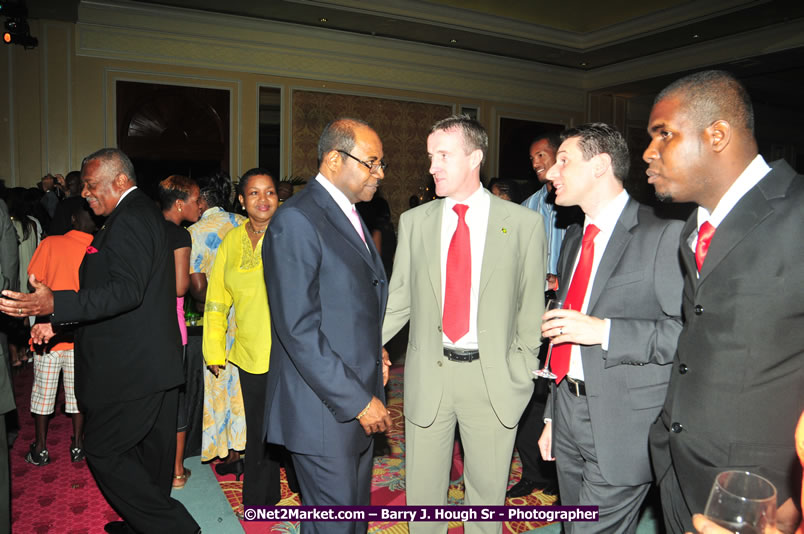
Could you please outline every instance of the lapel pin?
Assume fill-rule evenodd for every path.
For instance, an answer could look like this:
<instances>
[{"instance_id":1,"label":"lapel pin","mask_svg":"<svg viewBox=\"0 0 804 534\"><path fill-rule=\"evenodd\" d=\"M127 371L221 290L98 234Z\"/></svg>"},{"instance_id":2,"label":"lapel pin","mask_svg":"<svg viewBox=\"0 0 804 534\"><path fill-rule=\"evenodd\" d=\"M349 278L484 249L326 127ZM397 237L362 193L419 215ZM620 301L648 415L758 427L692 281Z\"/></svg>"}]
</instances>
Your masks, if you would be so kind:
<instances>
[{"instance_id":1,"label":"lapel pin","mask_svg":"<svg viewBox=\"0 0 804 534\"><path fill-rule=\"evenodd\" d=\"M507 234L507 229L504 227L502 227L501 230L503 234Z\"/></svg>"}]
</instances>

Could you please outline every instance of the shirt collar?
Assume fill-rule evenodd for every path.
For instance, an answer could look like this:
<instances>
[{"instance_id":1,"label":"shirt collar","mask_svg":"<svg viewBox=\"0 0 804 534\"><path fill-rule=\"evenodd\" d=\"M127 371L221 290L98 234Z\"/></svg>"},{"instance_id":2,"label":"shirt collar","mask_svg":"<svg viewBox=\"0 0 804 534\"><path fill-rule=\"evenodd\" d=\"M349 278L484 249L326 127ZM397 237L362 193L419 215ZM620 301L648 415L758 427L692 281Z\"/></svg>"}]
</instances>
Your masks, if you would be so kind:
<instances>
[{"instance_id":1,"label":"shirt collar","mask_svg":"<svg viewBox=\"0 0 804 534\"><path fill-rule=\"evenodd\" d=\"M725 218L746 193L758 183L771 169L759 153L749 164L724 194L711 214L704 208L699 206L697 210L697 227L699 228L704 222L708 222L716 228Z\"/></svg>"},{"instance_id":2,"label":"shirt collar","mask_svg":"<svg viewBox=\"0 0 804 534\"><path fill-rule=\"evenodd\" d=\"M315 178L326 190L344 213L349 214L354 206L349 200L344 193L337 188L333 183L320 173L319 172Z\"/></svg>"},{"instance_id":3,"label":"shirt collar","mask_svg":"<svg viewBox=\"0 0 804 534\"><path fill-rule=\"evenodd\" d=\"M476 208L480 206L482 202L487 202L490 194L488 192L480 183L477 190L464 200L460 202L458 202L448 197L445 198L444 207L445 210L452 211L454 206L457 204L462 204L467 205L470 209L474 207Z\"/></svg>"},{"instance_id":4,"label":"shirt collar","mask_svg":"<svg viewBox=\"0 0 804 534\"><path fill-rule=\"evenodd\" d=\"M120 202L129 194L134 190L137 189L137 186L132 186L124 192L123 193L118 200L118 201L115 207L119 206Z\"/></svg>"},{"instance_id":5,"label":"shirt collar","mask_svg":"<svg viewBox=\"0 0 804 534\"><path fill-rule=\"evenodd\" d=\"M584 231L589 224L594 224L600 231L608 234L612 233L617 222L625 206L630 198L626 190L623 190L613 199L606 204L598 215L594 220L587 215L585 218Z\"/></svg>"}]
</instances>

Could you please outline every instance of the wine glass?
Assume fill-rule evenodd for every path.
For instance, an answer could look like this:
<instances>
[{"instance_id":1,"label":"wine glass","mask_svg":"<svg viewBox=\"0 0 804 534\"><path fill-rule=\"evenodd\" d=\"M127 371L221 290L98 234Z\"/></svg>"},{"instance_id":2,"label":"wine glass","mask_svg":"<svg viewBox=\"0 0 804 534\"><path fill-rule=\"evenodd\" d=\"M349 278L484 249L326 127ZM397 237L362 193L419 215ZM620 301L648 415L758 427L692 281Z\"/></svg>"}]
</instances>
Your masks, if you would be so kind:
<instances>
[{"instance_id":1,"label":"wine glass","mask_svg":"<svg viewBox=\"0 0 804 534\"><path fill-rule=\"evenodd\" d=\"M774 529L776 521L776 505L777 495L775 486L764 477L745 471L726 471L718 474L715 479L703 514L712 521L735 534L764 534Z\"/></svg>"},{"instance_id":2,"label":"wine glass","mask_svg":"<svg viewBox=\"0 0 804 534\"><path fill-rule=\"evenodd\" d=\"M556 375L549 370L550 363L553 345L552 340L548 347L545 364L543 368L539 370L533 371L534 376L541 378L556 380ZM546 308L548 310L561 309L565 303L561 300L555 299L549 299Z\"/></svg>"}]
</instances>

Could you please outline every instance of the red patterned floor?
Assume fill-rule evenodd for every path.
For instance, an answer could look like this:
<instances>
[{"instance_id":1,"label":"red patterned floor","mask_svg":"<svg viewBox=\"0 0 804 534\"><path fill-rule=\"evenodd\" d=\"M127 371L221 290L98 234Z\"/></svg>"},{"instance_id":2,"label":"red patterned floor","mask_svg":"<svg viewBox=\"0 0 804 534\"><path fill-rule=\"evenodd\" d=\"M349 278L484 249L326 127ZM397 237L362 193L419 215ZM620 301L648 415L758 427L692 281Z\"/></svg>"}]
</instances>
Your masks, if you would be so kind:
<instances>
[{"instance_id":1,"label":"red patterned floor","mask_svg":"<svg viewBox=\"0 0 804 534\"><path fill-rule=\"evenodd\" d=\"M372 487L372 505L405 505L404 470L404 424L402 400L402 367L393 368L388 387L388 408L391 413L393 424L392 428L387 434L389 450L388 454L375 457ZM247 534L264 534L271 533L292 534L300 532L298 522L241 522ZM451 504L460 504L463 500L462 463L459 450L456 444L448 499ZM216 474L222 489L233 508L237 509L241 503L242 482L236 481L234 475L220 477ZM536 491L528 497L508 499L506 504L512 506L526 506L551 505L557 499ZM369 533L408 534L407 522L373 522L369 523ZM517 534L531 531L544 525L544 523L518 522L506 522L503 527L503 534ZM283 499L279 505L300 505L298 496L288 489L283 470L282 477L282 491ZM521 463L515 454L508 486L518 481L521 474ZM449 534L456 534L464 532L461 522L450 523Z\"/></svg>"},{"instance_id":2,"label":"red patterned floor","mask_svg":"<svg viewBox=\"0 0 804 534\"><path fill-rule=\"evenodd\" d=\"M34 437L33 419L29 411L33 369L30 363L21 368L15 368L14 379L18 415L20 419L20 432L10 452L10 459L12 498L12 532L30 534L86 534L102 532L106 522L119 520L119 516L108 505L94 481L85 460L74 465L70 460L69 449L72 432L71 419L62 412L64 394L60 391L56 404L56 414L50 421L47 444L51 460L50 464L39 467L26 463L24 457Z\"/></svg>"}]
</instances>

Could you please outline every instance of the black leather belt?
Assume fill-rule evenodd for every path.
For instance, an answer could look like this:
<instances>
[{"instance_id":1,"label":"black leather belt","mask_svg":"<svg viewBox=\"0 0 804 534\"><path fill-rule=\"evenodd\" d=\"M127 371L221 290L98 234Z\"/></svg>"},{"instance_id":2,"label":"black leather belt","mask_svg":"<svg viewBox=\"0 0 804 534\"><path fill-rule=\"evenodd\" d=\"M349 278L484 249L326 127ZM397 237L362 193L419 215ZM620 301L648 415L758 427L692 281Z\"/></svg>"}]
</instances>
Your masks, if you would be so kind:
<instances>
[{"instance_id":1,"label":"black leather belt","mask_svg":"<svg viewBox=\"0 0 804 534\"><path fill-rule=\"evenodd\" d=\"M443 347L443 353L450 361L463 362L470 362L479 359L479 350L452 349L454 348Z\"/></svg>"},{"instance_id":2,"label":"black leather belt","mask_svg":"<svg viewBox=\"0 0 804 534\"><path fill-rule=\"evenodd\" d=\"M581 380L575 380L566 375L565 382L567 386L570 393L578 397L582 396L586 396L585 382Z\"/></svg>"}]
</instances>

